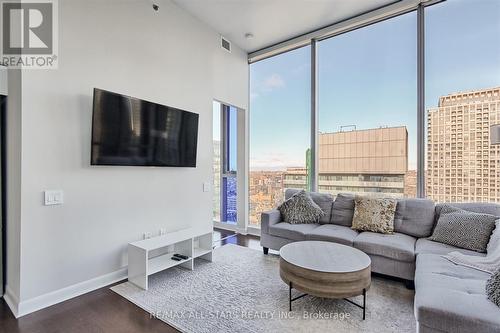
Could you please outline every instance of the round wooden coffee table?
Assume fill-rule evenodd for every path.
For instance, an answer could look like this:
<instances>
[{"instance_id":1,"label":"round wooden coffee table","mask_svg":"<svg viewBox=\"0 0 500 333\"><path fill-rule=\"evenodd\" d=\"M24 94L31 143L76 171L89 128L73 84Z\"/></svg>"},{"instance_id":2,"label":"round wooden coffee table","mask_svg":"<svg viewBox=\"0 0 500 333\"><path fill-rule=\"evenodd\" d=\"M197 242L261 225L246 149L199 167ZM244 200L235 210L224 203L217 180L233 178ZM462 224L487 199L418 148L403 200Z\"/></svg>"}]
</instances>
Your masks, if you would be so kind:
<instances>
[{"instance_id":1,"label":"round wooden coffee table","mask_svg":"<svg viewBox=\"0 0 500 333\"><path fill-rule=\"evenodd\" d=\"M289 285L289 309L292 310L292 302L306 295L328 298L344 299L357 306L363 310L363 319L365 319L366 303L366 290L370 288L371 278L371 260L365 253L352 247L324 241L301 241L288 244L282 247L280 251L280 275L283 281ZM363 304L360 305L346 298L363 295ZM292 298L292 289L298 290L306 294Z\"/></svg>"}]
</instances>

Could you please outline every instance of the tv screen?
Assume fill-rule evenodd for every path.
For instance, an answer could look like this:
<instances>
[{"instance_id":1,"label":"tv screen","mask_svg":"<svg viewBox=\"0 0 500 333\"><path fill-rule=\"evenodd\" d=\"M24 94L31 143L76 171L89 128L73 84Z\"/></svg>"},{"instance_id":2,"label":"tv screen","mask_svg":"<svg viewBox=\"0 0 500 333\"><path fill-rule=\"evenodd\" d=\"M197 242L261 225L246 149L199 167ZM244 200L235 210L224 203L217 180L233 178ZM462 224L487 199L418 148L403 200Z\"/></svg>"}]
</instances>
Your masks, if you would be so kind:
<instances>
[{"instance_id":1,"label":"tv screen","mask_svg":"<svg viewBox=\"0 0 500 333\"><path fill-rule=\"evenodd\" d=\"M91 165L159 166L180 167L196 167L198 124L199 115L194 113L95 88L94 90L92 136L91 159Z\"/></svg>"}]
</instances>

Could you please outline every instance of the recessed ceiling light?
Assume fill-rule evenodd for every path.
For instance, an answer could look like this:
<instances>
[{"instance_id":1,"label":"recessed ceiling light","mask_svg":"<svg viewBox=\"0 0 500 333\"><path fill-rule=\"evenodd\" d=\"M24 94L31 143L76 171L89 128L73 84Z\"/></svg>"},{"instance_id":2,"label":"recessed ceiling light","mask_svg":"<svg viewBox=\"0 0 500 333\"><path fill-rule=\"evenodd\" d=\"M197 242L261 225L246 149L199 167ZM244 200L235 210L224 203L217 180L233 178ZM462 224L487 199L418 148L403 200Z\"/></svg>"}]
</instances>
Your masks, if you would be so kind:
<instances>
[{"instance_id":1,"label":"recessed ceiling light","mask_svg":"<svg viewBox=\"0 0 500 333\"><path fill-rule=\"evenodd\" d=\"M254 37L255 36L251 33L245 33L245 35L244 35L246 39L253 39Z\"/></svg>"}]
</instances>

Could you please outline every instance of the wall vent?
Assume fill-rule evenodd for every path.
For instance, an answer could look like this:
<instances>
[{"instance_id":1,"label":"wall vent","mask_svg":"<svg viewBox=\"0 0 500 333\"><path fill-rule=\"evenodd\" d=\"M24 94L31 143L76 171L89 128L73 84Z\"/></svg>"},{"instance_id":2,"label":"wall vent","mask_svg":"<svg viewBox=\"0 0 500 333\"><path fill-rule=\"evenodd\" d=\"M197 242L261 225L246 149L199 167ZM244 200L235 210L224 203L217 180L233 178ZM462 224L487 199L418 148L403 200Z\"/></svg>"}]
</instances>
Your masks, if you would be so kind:
<instances>
[{"instance_id":1,"label":"wall vent","mask_svg":"<svg viewBox=\"0 0 500 333\"><path fill-rule=\"evenodd\" d=\"M231 42L226 39L225 38L221 36L221 47L225 50L229 52L231 52Z\"/></svg>"}]
</instances>

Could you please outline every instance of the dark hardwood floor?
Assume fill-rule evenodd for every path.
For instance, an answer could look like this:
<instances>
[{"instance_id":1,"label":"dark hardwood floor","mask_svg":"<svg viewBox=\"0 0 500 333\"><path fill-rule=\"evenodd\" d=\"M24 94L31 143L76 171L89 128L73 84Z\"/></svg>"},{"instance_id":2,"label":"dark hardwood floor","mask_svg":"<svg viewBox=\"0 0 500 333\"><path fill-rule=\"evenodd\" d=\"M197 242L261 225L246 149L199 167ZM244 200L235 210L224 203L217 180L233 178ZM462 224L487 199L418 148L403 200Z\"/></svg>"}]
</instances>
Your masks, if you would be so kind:
<instances>
[{"instance_id":1,"label":"dark hardwood floor","mask_svg":"<svg viewBox=\"0 0 500 333\"><path fill-rule=\"evenodd\" d=\"M117 294L111 291L108 286L22 317L16 320L4 300L0 298L0 333L86 333L101 332L105 333L162 332L178 332L174 328L157 319L151 318L149 314ZM218 247L227 244L235 244L252 248L260 249L259 238L254 236L247 236L221 230L215 230L214 237L214 245Z\"/></svg>"}]
</instances>

